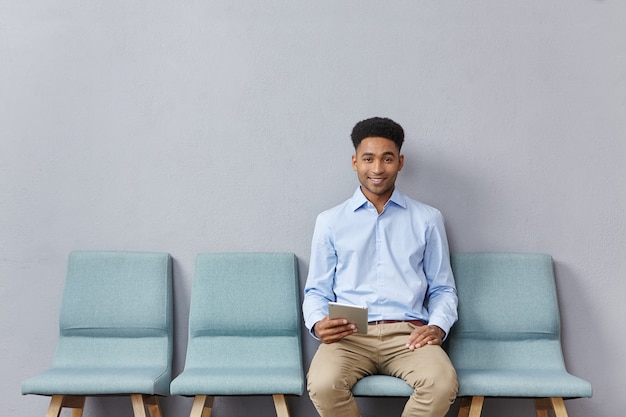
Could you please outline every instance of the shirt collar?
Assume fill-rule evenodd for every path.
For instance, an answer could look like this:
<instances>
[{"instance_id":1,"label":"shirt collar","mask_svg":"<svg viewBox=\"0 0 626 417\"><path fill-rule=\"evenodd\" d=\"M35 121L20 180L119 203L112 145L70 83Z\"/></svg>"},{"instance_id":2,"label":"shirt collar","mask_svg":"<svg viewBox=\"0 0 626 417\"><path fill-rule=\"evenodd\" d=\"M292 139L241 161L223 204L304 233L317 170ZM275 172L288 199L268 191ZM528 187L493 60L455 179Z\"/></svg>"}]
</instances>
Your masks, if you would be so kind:
<instances>
[{"instance_id":1,"label":"shirt collar","mask_svg":"<svg viewBox=\"0 0 626 417\"><path fill-rule=\"evenodd\" d=\"M350 206L354 212L369 202L363 193L359 185L350 200ZM407 205L406 200L406 196L399 191L395 188L389 200L385 205L392 203L402 208L406 208Z\"/></svg>"}]
</instances>

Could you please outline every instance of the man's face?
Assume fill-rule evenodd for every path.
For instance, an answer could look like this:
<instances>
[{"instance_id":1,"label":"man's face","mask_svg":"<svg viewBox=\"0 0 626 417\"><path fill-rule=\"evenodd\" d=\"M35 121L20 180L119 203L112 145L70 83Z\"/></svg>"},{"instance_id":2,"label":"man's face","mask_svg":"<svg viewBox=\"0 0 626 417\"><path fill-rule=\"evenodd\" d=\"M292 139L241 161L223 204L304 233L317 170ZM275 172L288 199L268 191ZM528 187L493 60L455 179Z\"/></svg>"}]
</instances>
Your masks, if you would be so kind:
<instances>
[{"instance_id":1,"label":"man's face","mask_svg":"<svg viewBox=\"0 0 626 417\"><path fill-rule=\"evenodd\" d=\"M373 200L389 199L393 191L397 174L402 168L404 159L397 146L392 140L380 137L369 137L362 140L356 150L356 155L352 155L352 162L353 168L357 173L363 192L368 199Z\"/></svg>"}]
</instances>

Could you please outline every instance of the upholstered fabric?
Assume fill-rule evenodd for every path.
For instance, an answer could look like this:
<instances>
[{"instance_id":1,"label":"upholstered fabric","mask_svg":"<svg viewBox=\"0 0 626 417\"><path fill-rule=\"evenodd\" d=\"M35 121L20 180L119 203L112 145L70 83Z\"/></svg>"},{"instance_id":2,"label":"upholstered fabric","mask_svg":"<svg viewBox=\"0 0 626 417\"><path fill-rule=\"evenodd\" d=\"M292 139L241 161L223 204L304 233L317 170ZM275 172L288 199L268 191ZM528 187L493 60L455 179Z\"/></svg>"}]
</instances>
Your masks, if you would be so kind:
<instances>
[{"instance_id":1,"label":"upholstered fabric","mask_svg":"<svg viewBox=\"0 0 626 417\"><path fill-rule=\"evenodd\" d=\"M561 349L559 313L553 270L552 258L546 254L498 253L454 253L452 257L452 265L455 276L459 298L459 320L453 328L449 337L447 349L459 377L459 396L546 397L590 397L592 393L591 384L568 373L565 367Z\"/></svg>"},{"instance_id":2,"label":"upholstered fabric","mask_svg":"<svg viewBox=\"0 0 626 417\"><path fill-rule=\"evenodd\" d=\"M60 394L71 395L142 394L168 395L171 378L171 366L173 341L171 256L166 253L95 251L75 251L70 254L60 316L60 335L52 367L48 370L23 382L22 393L48 395Z\"/></svg>"},{"instance_id":3,"label":"upholstered fabric","mask_svg":"<svg viewBox=\"0 0 626 417\"><path fill-rule=\"evenodd\" d=\"M389 396L393 397L400 396L410 396L413 392L413 388L407 384L404 380L396 377L385 375L373 375L360 379L353 387L352 392L354 396Z\"/></svg>"},{"instance_id":4,"label":"upholstered fabric","mask_svg":"<svg viewBox=\"0 0 626 417\"><path fill-rule=\"evenodd\" d=\"M189 318L189 338L184 371L171 383L171 393L181 395L221 395L302 394L304 387L301 347L301 322L297 263L295 255L290 253L213 253L197 255Z\"/></svg>"}]
</instances>

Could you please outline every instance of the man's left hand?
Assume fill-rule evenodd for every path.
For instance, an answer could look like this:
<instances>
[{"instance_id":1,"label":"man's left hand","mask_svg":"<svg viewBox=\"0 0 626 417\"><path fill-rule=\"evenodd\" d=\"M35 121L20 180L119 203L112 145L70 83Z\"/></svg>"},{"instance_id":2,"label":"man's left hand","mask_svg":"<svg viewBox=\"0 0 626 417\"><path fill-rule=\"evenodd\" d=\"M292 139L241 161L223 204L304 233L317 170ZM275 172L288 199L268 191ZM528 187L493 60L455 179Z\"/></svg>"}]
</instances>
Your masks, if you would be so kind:
<instances>
[{"instance_id":1,"label":"man's left hand","mask_svg":"<svg viewBox=\"0 0 626 417\"><path fill-rule=\"evenodd\" d=\"M437 326L433 325L426 325L418 327L413 331L409 337L409 341L406 345L408 349L413 350L417 349L426 345L441 345L442 342L445 336L445 332Z\"/></svg>"}]
</instances>

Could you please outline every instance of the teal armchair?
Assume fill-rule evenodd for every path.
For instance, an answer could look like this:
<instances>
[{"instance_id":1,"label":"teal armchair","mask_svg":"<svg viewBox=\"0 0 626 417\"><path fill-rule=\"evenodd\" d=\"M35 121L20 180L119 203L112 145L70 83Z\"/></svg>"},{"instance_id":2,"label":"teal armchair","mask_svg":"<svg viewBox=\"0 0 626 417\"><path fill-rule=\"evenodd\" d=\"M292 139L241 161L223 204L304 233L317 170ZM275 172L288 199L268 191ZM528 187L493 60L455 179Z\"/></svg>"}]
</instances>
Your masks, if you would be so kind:
<instances>
[{"instance_id":1,"label":"teal armchair","mask_svg":"<svg viewBox=\"0 0 626 417\"><path fill-rule=\"evenodd\" d=\"M455 253L451 258L459 299L459 320L454 326L448 339L447 350L458 374L460 405L459 416L480 417L484 397L503 397L534 398L538 417L547 417L550 410L558 417L567 417L563 399L592 396L591 383L572 375L566 369L561 349L559 311L551 256L543 254L500 253Z\"/></svg>"},{"instance_id":2,"label":"teal armchair","mask_svg":"<svg viewBox=\"0 0 626 417\"><path fill-rule=\"evenodd\" d=\"M538 417L547 417L551 411L557 417L568 417L563 399L589 397L593 394L590 383L567 372L561 349L559 312L551 256L544 254L503 253L453 253L451 258L459 300L459 319L452 329L445 346L457 372L459 383L459 417L480 417L485 397L533 398ZM401 379L383 375L371 375L358 381L352 390L354 396L408 397L413 389Z\"/></svg>"},{"instance_id":3,"label":"teal armchair","mask_svg":"<svg viewBox=\"0 0 626 417\"><path fill-rule=\"evenodd\" d=\"M72 417L81 417L86 396L130 395L135 417L146 417L146 408L153 417L162 416L158 396L168 395L171 378L172 342L172 262L169 253L157 253L93 251L74 251L69 256L66 280L61 303L59 340L51 368L22 382L22 393L52 396L46 417L58 417L62 408L73 408Z\"/></svg>"},{"instance_id":4,"label":"teal armchair","mask_svg":"<svg viewBox=\"0 0 626 417\"><path fill-rule=\"evenodd\" d=\"M285 397L289 394L302 395L304 388L304 376L301 345L301 325L297 261L295 255L290 253L209 253L197 255L192 291L189 320L189 336L184 371L171 382L171 394L195 397L190 417L210 417L214 396L263 395L272 395L278 417L287 417L289 413Z\"/></svg>"}]
</instances>

